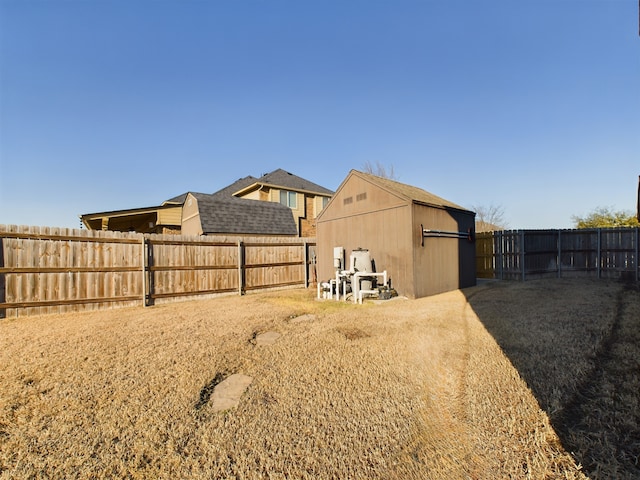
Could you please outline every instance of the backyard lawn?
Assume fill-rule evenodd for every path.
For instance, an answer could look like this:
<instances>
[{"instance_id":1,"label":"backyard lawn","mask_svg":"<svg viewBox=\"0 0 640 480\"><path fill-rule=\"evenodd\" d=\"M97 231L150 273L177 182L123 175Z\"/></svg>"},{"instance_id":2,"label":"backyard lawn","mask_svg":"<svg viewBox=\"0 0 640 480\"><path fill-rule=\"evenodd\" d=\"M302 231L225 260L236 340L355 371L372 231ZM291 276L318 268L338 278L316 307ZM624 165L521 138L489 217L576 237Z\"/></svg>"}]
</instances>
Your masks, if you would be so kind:
<instances>
[{"instance_id":1,"label":"backyard lawn","mask_svg":"<svg viewBox=\"0 0 640 480\"><path fill-rule=\"evenodd\" d=\"M0 478L427 479L563 478L640 478L640 293L637 286L604 280L554 279L519 282L484 282L473 288L416 300L399 299L355 305L316 299L313 290L286 290L128 309L0 320ZM252 379L236 407L220 410L214 407L213 387L235 373ZM274 343L261 344L262 333L277 332Z\"/></svg>"}]
</instances>

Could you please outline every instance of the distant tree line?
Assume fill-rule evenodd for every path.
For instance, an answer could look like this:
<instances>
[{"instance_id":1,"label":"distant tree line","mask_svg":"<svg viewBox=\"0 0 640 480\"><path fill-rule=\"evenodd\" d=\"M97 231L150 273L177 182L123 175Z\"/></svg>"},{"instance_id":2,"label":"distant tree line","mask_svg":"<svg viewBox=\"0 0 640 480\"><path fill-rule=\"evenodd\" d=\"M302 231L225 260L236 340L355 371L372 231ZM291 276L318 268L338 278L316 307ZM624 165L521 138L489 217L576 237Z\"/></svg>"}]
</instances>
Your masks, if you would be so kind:
<instances>
[{"instance_id":1,"label":"distant tree line","mask_svg":"<svg viewBox=\"0 0 640 480\"><path fill-rule=\"evenodd\" d=\"M599 207L584 217L578 216L572 216L575 228L581 229L590 228L632 227L638 227L640 224L637 217L630 212L622 210L615 211L609 207Z\"/></svg>"}]
</instances>

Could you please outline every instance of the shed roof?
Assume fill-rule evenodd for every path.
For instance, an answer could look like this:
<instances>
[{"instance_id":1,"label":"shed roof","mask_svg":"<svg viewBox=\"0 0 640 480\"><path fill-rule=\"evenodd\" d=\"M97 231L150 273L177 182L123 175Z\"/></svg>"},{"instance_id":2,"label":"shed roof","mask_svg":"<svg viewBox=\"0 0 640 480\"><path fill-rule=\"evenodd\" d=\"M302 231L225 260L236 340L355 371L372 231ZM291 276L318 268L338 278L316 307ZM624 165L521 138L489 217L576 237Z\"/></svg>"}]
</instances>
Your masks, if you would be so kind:
<instances>
[{"instance_id":1,"label":"shed roof","mask_svg":"<svg viewBox=\"0 0 640 480\"><path fill-rule=\"evenodd\" d=\"M280 235L297 235L297 230L291 209L279 203L236 198L214 194L190 193L197 199L203 233L208 234L220 233L233 234Z\"/></svg>"},{"instance_id":2,"label":"shed roof","mask_svg":"<svg viewBox=\"0 0 640 480\"><path fill-rule=\"evenodd\" d=\"M245 177L252 178L253 182L247 184L237 189L233 194L238 194L253 187L262 185L271 187L288 189L324 195L328 196L332 196L334 192L326 188L286 171L282 169L278 169L266 174L257 179L253 179L253 177Z\"/></svg>"},{"instance_id":3,"label":"shed roof","mask_svg":"<svg viewBox=\"0 0 640 480\"><path fill-rule=\"evenodd\" d=\"M385 178L352 169L347 179L352 175L356 175L394 194L413 202L443 208L453 208L458 210L472 212L456 204L417 187L409 185Z\"/></svg>"}]
</instances>

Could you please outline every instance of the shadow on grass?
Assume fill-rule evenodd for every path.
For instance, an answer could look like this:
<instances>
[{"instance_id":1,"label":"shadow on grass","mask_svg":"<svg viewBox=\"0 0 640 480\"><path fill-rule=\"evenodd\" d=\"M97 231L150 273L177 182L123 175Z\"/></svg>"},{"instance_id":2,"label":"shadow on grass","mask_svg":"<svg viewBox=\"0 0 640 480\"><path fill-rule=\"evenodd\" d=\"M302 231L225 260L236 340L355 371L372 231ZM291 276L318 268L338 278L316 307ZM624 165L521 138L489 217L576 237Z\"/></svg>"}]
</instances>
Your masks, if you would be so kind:
<instances>
[{"instance_id":1,"label":"shadow on grass","mask_svg":"<svg viewBox=\"0 0 640 480\"><path fill-rule=\"evenodd\" d=\"M583 467L591 479L640 479L640 290L638 284L624 284L605 281L563 280L550 279L524 282L492 282L465 291L469 304L530 388L542 409L546 411L565 448Z\"/></svg>"}]
</instances>

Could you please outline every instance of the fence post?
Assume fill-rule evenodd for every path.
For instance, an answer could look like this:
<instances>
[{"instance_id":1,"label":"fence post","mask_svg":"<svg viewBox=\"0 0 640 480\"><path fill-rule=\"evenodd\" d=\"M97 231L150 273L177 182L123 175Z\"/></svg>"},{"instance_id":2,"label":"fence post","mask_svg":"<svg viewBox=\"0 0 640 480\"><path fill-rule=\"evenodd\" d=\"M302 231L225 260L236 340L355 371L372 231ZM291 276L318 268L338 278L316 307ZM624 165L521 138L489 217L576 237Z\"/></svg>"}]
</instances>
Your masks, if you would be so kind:
<instances>
[{"instance_id":1,"label":"fence post","mask_svg":"<svg viewBox=\"0 0 640 480\"><path fill-rule=\"evenodd\" d=\"M307 288L309 287L309 267L308 256L309 258L308 251L308 242L305 240L303 240L303 250L304 272L304 287Z\"/></svg>"},{"instance_id":2,"label":"fence post","mask_svg":"<svg viewBox=\"0 0 640 480\"><path fill-rule=\"evenodd\" d=\"M5 273L0 272L0 303L6 303L6 286ZM2 236L0 236L0 269L4 268L4 241ZM6 308L0 308L0 319L6 318Z\"/></svg>"},{"instance_id":3,"label":"fence post","mask_svg":"<svg viewBox=\"0 0 640 480\"><path fill-rule=\"evenodd\" d=\"M558 235L558 249L557 266L557 270L558 274L557 277L560 278L562 277L562 273L561 269L562 263L561 236L561 230L557 229Z\"/></svg>"},{"instance_id":4,"label":"fence post","mask_svg":"<svg viewBox=\"0 0 640 480\"><path fill-rule=\"evenodd\" d=\"M522 280L524 283L525 279L526 270L525 263L525 231L521 229L520 234L520 240L521 258Z\"/></svg>"},{"instance_id":5,"label":"fence post","mask_svg":"<svg viewBox=\"0 0 640 480\"><path fill-rule=\"evenodd\" d=\"M145 277L146 288L145 291L145 306L150 306L154 304L153 296L155 292L155 285L153 269L152 267L155 265L154 251L153 244L150 238L144 238L144 244L145 248L143 252L144 257L143 260L144 267L142 268L146 270Z\"/></svg>"},{"instance_id":6,"label":"fence post","mask_svg":"<svg viewBox=\"0 0 640 480\"><path fill-rule=\"evenodd\" d=\"M238 292L241 297L244 294L245 288L245 252L244 243L240 240L238 240L238 250L237 254L238 258Z\"/></svg>"},{"instance_id":7,"label":"fence post","mask_svg":"<svg viewBox=\"0 0 640 480\"><path fill-rule=\"evenodd\" d=\"M640 248L638 248L638 242L640 239L640 228L636 227L636 282L640 282L640 261L638 261L638 255L640 252Z\"/></svg>"},{"instance_id":8,"label":"fence post","mask_svg":"<svg viewBox=\"0 0 640 480\"><path fill-rule=\"evenodd\" d=\"M597 278L600 279L601 277L601 228L597 228L597 253L596 257L597 267Z\"/></svg>"},{"instance_id":9,"label":"fence post","mask_svg":"<svg viewBox=\"0 0 640 480\"><path fill-rule=\"evenodd\" d=\"M148 280L147 276L148 268L148 259L147 242L145 237L143 233L141 241L141 248L142 278L142 301L143 307L148 306Z\"/></svg>"},{"instance_id":10,"label":"fence post","mask_svg":"<svg viewBox=\"0 0 640 480\"><path fill-rule=\"evenodd\" d=\"M504 273L503 269L504 263L504 259L503 236L503 231L499 231L498 234L498 249L499 271L499 276L500 280L504 280Z\"/></svg>"}]
</instances>

